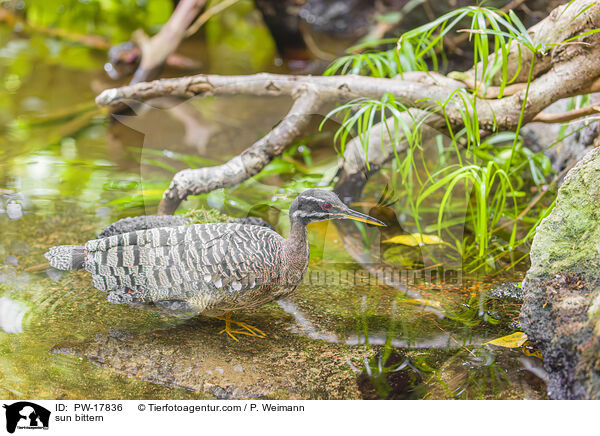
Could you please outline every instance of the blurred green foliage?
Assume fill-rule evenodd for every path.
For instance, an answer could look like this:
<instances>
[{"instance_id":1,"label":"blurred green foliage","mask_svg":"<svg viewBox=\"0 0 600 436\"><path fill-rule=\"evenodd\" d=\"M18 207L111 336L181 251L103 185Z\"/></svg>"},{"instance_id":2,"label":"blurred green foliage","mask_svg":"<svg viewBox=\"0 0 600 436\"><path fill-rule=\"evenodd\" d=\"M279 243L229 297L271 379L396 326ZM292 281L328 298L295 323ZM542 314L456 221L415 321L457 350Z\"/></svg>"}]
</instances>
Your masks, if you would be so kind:
<instances>
[{"instance_id":1,"label":"blurred green foliage","mask_svg":"<svg viewBox=\"0 0 600 436\"><path fill-rule=\"evenodd\" d=\"M231 7L225 12L212 17L206 24L205 31L210 68L210 72L214 74L229 74L240 71L251 71L258 72L268 68L272 63L275 53L275 46L269 31L263 23L261 15L255 8L252 0L243 0Z\"/></svg>"},{"instance_id":2,"label":"blurred green foliage","mask_svg":"<svg viewBox=\"0 0 600 436\"><path fill-rule=\"evenodd\" d=\"M114 43L129 40L132 29L141 28L150 33L155 33L163 23L167 21L172 11L173 5L170 0L24 0L23 5L28 23L33 26L46 27L55 27L83 34L97 34L107 38Z\"/></svg>"}]
</instances>

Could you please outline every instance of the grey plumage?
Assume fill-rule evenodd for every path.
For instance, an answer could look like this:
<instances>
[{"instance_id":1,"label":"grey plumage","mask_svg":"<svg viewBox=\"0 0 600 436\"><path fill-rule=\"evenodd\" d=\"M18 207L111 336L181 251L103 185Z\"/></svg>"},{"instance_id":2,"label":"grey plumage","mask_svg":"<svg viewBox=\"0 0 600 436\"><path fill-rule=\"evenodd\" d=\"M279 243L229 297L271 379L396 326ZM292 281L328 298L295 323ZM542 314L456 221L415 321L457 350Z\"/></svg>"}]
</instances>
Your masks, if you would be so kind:
<instances>
[{"instance_id":1,"label":"grey plumage","mask_svg":"<svg viewBox=\"0 0 600 436\"><path fill-rule=\"evenodd\" d=\"M184 216L158 216L146 215L144 216L130 217L121 219L111 224L103 229L98 236L98 239L139 230L145 230L153 228L168 227L175 227L177 226L191 224L191 219ZM268 228L274 230L272 226L261 218L257 217L247 217L243 218L231 218L229 222L242 224L255 225Z\"/></svg>"},{"instance_id":2,"label":"grey plumage","mask_svg":"<svg viewBox=\"0 0 600 436\"><path fill-rule=\"evenodd\" d=\"M144 230L152 228L167 227L174 227L182 225L190 224L191 220L189 218L182 216L140 216L121 219L104 228L98 236L98 239L139 230Z\"/></svg>"},{"instance_id":3,"label":"grey plumage","mask_svg":"<svg viewBox=\"0 0 600 436\"><path fill-rule=\"evenodd\" d=\"M84 262L85 256L83 246L71 245L62 245L64 246L51 247L45 255L52 267L61 270L72 270L81 268Z\"/></svg>"},{"instance_id":4,"label":"grey plumage","mask_svg":"<svg viewBox=\"0 0 600 436\"><path fill-rule=\"evenodd\" d=\"M62 269L71 269L73 256L82 257L83 268L92 274L92 285L107 293L110 302L131 304L170 301L180 302L174 306L199 313L221 314L229 311L262 304L272 299L266 283L283 285L281 291L285 292L283 281L278 273L282 258L281 243L285 240L272 230L251 225L221 223L155 228L120 234L87 242L84 246L67 246L53 247L47 254L52 266Z\"/></svg>"}]
</instances>

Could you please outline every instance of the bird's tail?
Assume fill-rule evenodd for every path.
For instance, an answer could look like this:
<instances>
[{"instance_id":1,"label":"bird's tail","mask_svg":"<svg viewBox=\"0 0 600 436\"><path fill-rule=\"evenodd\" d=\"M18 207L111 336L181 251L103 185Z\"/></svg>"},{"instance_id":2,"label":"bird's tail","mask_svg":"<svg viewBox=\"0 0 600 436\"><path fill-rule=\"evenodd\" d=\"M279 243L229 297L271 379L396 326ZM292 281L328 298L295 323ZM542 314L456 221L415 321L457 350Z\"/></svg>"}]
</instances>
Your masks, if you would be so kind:
<instances>
[{"instance_id":1,"label":"bird's tail","mask_svg":"<svg viewBox=\"0 0 600 436\"><path fill-rule=\"evenodd\" d=\"M81 268L85 260L85 251L84 246L74 245L63 245L61 246L51 247L45 255L52 267L61 270L72 270Z\"/></svg>"}]
</instances>

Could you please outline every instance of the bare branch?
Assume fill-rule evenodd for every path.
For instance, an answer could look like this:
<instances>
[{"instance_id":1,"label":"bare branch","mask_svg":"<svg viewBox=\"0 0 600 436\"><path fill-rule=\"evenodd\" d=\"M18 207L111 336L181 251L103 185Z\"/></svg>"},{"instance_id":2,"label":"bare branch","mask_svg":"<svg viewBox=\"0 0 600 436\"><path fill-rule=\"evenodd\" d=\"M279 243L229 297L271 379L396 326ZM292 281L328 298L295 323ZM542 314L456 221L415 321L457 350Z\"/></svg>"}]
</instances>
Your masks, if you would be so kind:
<instances>
[{"instance_id":1,"label":"bare branch","mask_svg":"<svg viewBox=\"0 0 600 436\"><path fill-rule=\"evenodd\" d=\"M466 87L464 83L432 73L413 72L404 74L404 78L386 79L351 75L345 76L304 76L265 74L242 76L199 75L173 79L167 79L107 90L97 97L96 102L101 105L114 105L126 99L147 100L168 95L185 98L196 96L237 95L274 96L291 95L303 85L310 85L316 88L322 99L345 101L360 97L379 99L388 92L406 106L431 111L436 102L445 102L457 89ZM600 76L600 63L589 61L600 57L600 40L599 33L589 36L591 44L584 46L565 46L559 60L545 73L531 83L524 121L528 122L546 107L557 100L583 93L594 85ZM516 128L526 90L521 86L514 94L501 99L491 99L477 98L476 105L480 124L490 132L496 128L510 130ZM445 106L446 114L453 125L460 126L463 122L463 114L472 112L470 107L464 107L461 99L455 99ZM600 10L600 5L594 9Z\"/></svg>"},{"instance_id":2,"label":"bare branch","mask_svg":"<svg viewBox=\"0 0 600 436\"><path fill-rule=\"evenodd\" d=\"M177 48L186 35L186 30L200 12L206 1L207 0L181 0L178 4L168 21L154 37L149 38L142 32L137 33L137 42L141 49L141 62L132 79L131 84L154 79L159 75L167 59Z\"/></svg>"},{"instance_id":3,"label":"bare branch","mask_svg":"<svg viewBox=\"0 0 600 436\"><path fill-rule=\"evenodd\" d=\"M164 194L158 210L159 215L172 214L181 202L189 195L195 195L221 188L236 186L259 172L276 156L282 153L287 145L299 138L309 121L311 116L318 111L321 101L315 89L309 85L305 85L297 95L294 104L284 119L265 136L256 142L241 154L222 165L197 169L188 169L178 172L174 177L169 188Z\"/></svg>"},{"instance_id":4,"label":"bare branch","mask_svg":"<svg viewBox=\"0 0 600 436\"><path fill-rule=\"evenodd\" d=\"M166 79L105 90L96 99L96 103L105 106L112 106L128 99L143 101L165 96L188 98L195 96L251 95L256 96L290 96L305 85L310 85L324 94L321 98L330 98L342 100L348 100L359 97L378 98L388 93L394 94L399 100L408 105L415 105L417 101L424 99L444 99L457 88L465 87L462 83L445 78L443 85L432 79L426 82L423 77L431 77L436 78L440 75L417 72L405 74L406 80L374 78L353 75L341 76L307 76L283 75L263 73L243 76L200 75L171 79Z\"/></svg>"},{"instance_id":5,"label":"bare branch","mask_svg":"<svg viewBox=\"0 0 600 436\"><path fill-rule=\"evenodd\" d=\"M533 118L532 122L553 123L561 123L570 121L586 116L595 114L600 112L600 106L596 105L593 105L578 109L577 109L563 113L548 113L542 112L538 114Z\"/></svg>"}]
</instances>

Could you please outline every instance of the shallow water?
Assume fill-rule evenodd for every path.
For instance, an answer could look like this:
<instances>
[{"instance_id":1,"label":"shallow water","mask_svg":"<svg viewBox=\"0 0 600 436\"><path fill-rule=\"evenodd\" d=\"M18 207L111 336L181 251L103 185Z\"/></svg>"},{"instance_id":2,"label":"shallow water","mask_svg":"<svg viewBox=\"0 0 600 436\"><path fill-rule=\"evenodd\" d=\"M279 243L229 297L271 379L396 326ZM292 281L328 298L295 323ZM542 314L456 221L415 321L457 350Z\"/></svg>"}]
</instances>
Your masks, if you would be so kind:
<instances>
[{"instance_id":1,"label":"shallow water","mask_svg":"<svg viewBox=\"0 0 600 436\"><path fill-rule=\"evenodd\" d=\"M17 37L7 27L0 27L0 120L2 124L0 151L0 385L4 398L239 398L260 396L270 398L545 398L543 376L539 359L526 355L520 348L506 349L482 344L516 330L519 302L511 283L521 280L520 273L492 277L470 276L457 269L444 272L438 268L394 266L393 262L357 264L358 254L365 251L381 261L381 246L330 224L313 225L310 230L312 255L308 275L291 298L238 316L268 333L267 339L244 338L238 344L219 334L221 322L205 318L184 320L157 312L110 304L103 293L93 288L85 272L62 273L48 268L42 254L53 245L81 243L94 238L102 227L121 217L153 212L173 170L190 165L202 165L232 157L276 123L290 102L243 98L196 101L183 105L138 108L138 116L127 115L112 120L89 104L101 88L116 85L103 75L104 53L85 49L80 63L72 61L83 48L39 36ZM241 217L257 204L288 205L291 194L278 188L280 183L296 179L298 186L320 178L291 168L224 193L219 192L186 202L184 208L211 207ZM202 70L244 74L269 67L262 64L211 65L209 55ZM326 140L316 137L311 144L320 164L336 159ZM273 207L266 215L285 233L286 216ZM421 247L396 253L396 257L422 256ZM380 188L375 184L365 201L373 201ZM188 155L205 158L191 161Z\"/></svg>"}]
</instances>

